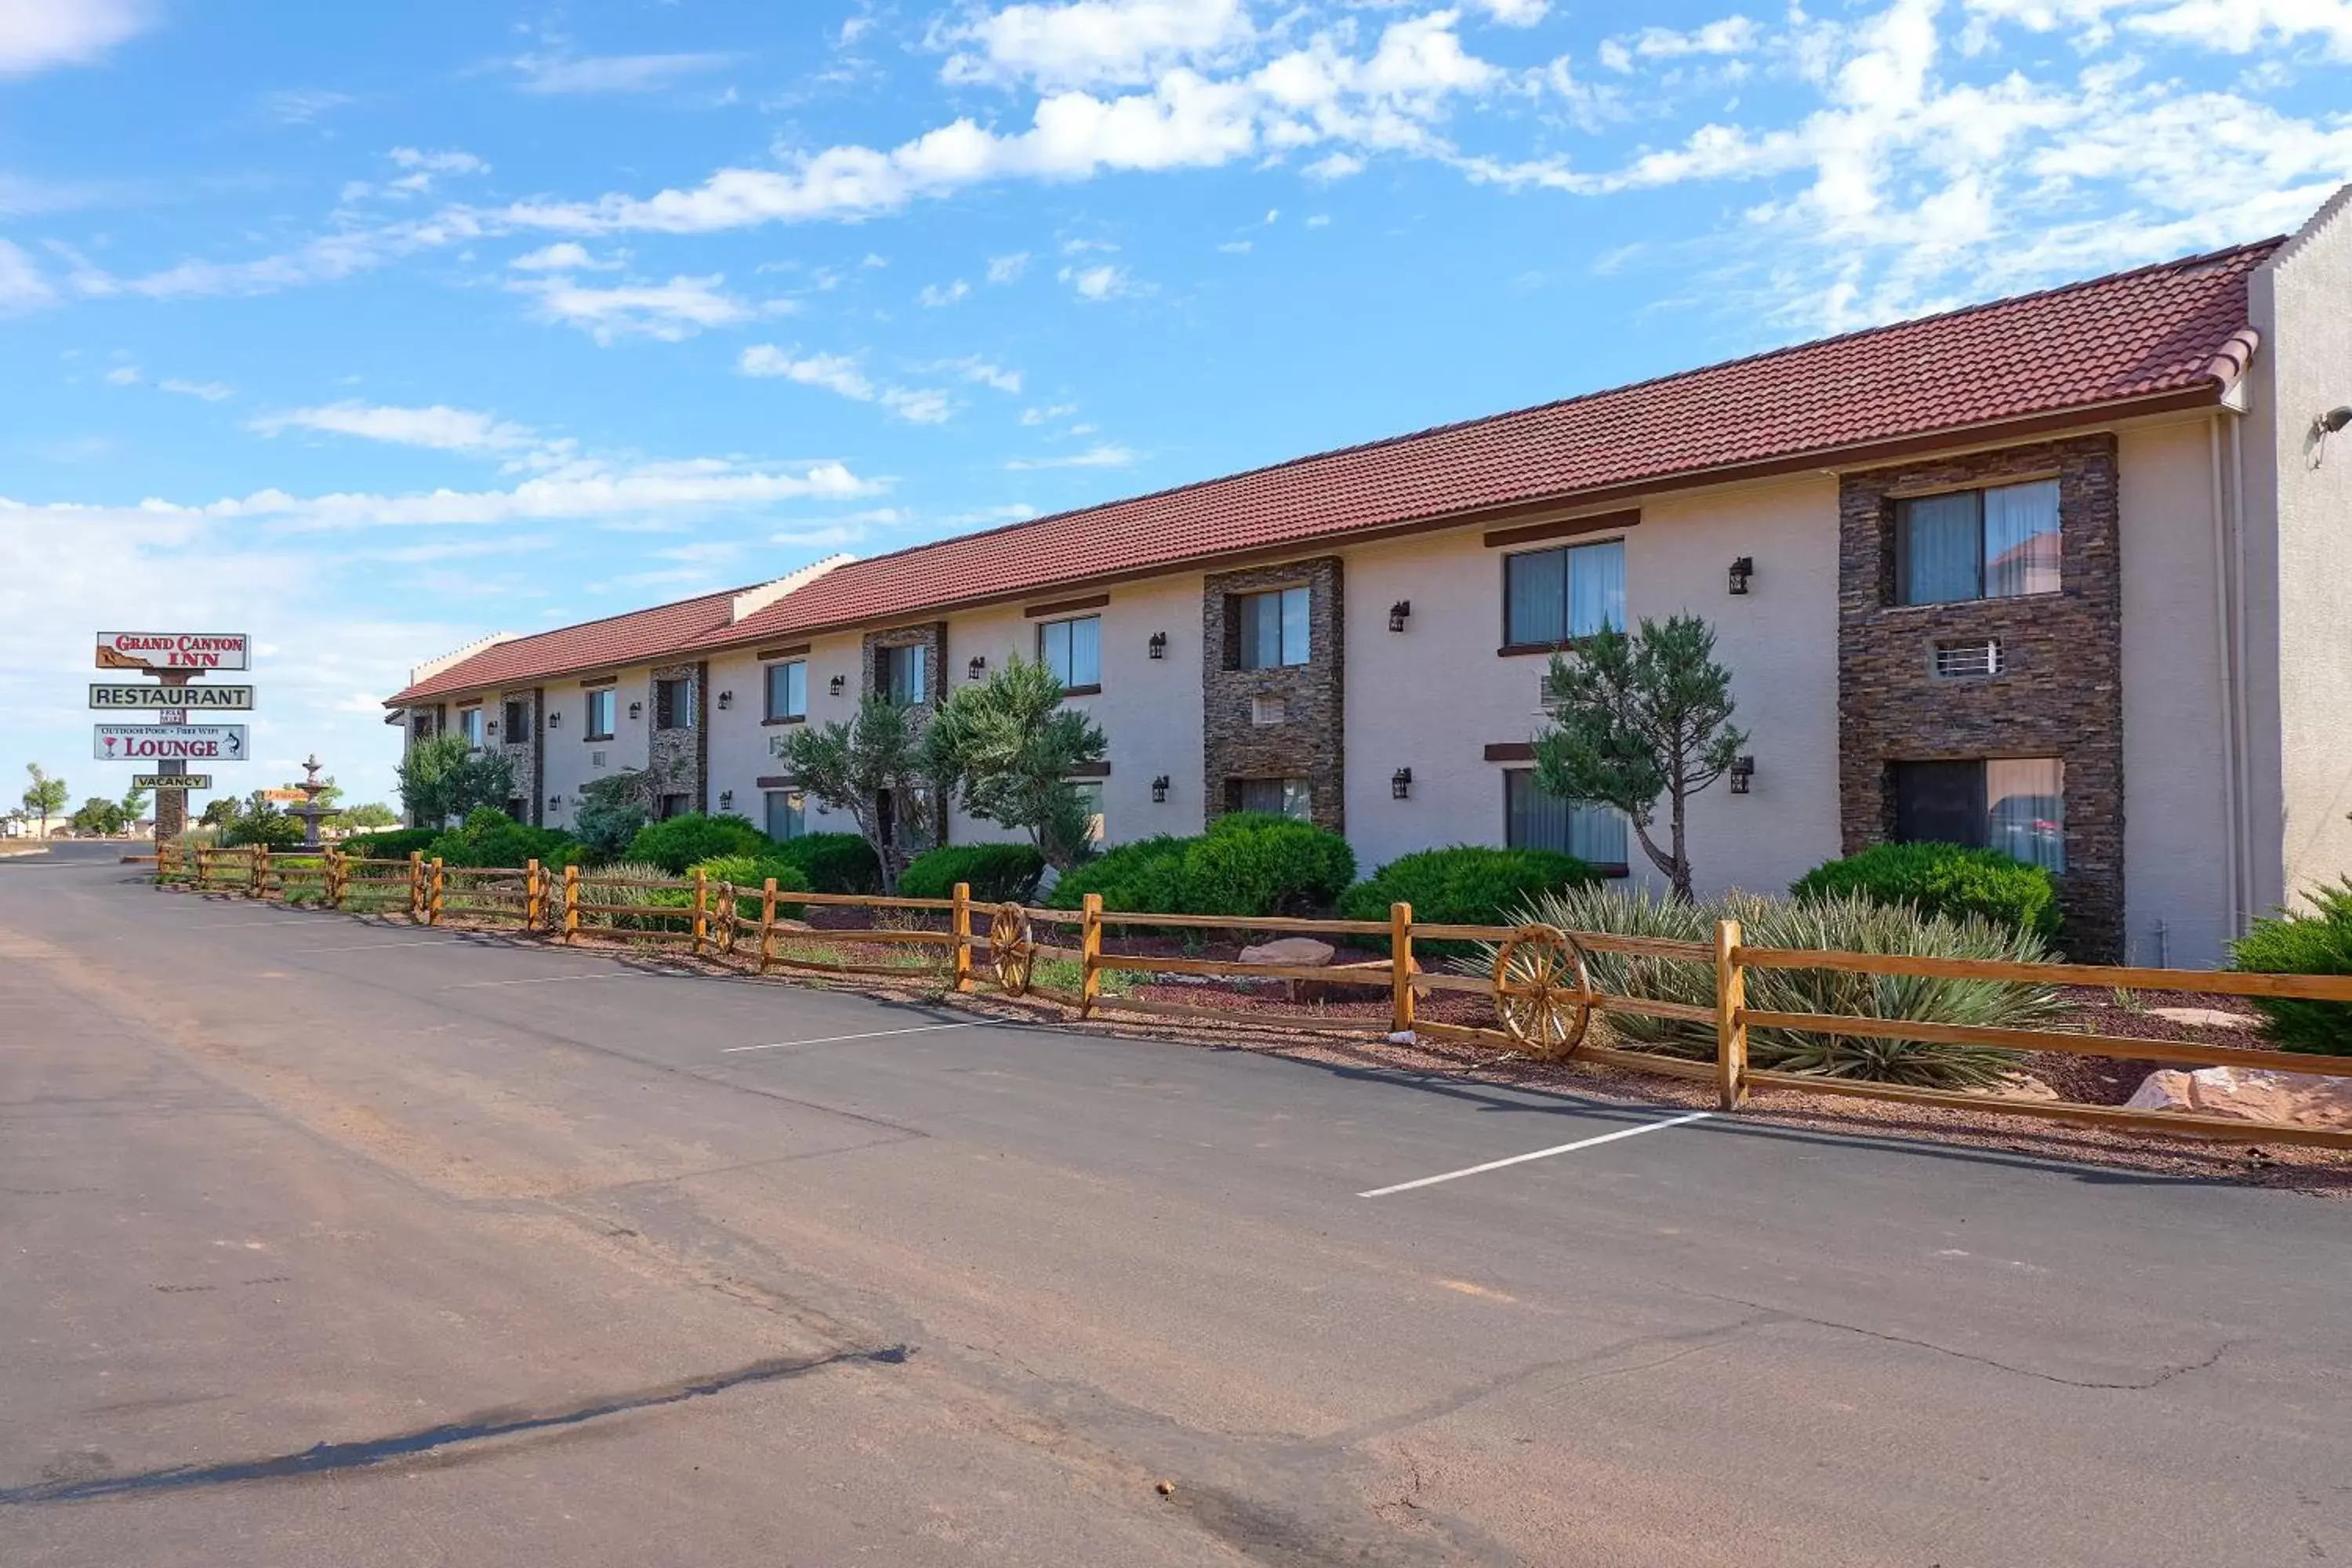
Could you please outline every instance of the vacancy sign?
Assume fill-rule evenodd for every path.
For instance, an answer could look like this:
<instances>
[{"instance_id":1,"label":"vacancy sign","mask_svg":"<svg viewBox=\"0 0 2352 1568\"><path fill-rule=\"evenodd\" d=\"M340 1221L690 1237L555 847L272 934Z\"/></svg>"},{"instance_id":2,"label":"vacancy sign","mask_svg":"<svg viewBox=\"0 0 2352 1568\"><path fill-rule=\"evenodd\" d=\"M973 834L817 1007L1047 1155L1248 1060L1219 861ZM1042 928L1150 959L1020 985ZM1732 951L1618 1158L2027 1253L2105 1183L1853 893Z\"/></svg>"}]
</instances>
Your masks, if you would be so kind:
<instances>
[{"instance_id":1,"label":"vacancy sign","mask_svg":"<svg viewBox=\"0 0 2352 1568\"><path fill-rule=\"evenodd\" d=\"M139 790L190 790L205 791L213 788L213 778L209 773L139 773L132 776L132 788Z\"/></svg>"},{"instance_id":2,"label":"vacancy sign","mask_svg":"<svg viewBox=\"0 0 2352 1568\"><path fill-rule=\"evenodd\" d=\"M101 668L184 671L246 670L250 668L251 637L247 634L121 632L100 632L97 642L97 666Z\"/></svg>"},{"instance_id":3,"label":"vacancy sign","mask_svg":"<svg viewBox=\"0 0 2352 1568\"><path fill-rule=\"evenodd\" d=\"M243 725L201 726L173 725L100 725L94 726L94 755L100 760L122 760L146 762L244 761L247 753L247 728Z\"/></svg>"},{"instance_id":4,"label":"vacancy sign","mask_svg":"<svg viewBox=\"0 0 2352 1568\"><path fill-rule=\"evenodd\" d=\"M161 709L248 711L254 708L254 687L244 685L193 685L172 687L150 684L92 684L89 688L89 707L98 710L131 710Z\"/></svg>"}]
</instances>

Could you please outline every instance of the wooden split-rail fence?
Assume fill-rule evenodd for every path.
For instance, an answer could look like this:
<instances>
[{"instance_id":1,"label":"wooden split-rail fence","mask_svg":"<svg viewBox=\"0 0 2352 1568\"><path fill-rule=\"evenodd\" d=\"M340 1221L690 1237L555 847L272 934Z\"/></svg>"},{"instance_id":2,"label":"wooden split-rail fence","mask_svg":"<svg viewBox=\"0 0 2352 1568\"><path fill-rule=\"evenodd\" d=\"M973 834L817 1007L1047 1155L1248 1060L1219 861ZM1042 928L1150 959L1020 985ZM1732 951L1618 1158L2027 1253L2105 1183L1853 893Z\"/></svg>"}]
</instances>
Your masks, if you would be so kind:
<instances>
[{"instance_id":1,"label":"wooden split-rail fence","mask_svg":"<svg viewBox=\"0 0 2352 1568\"><path fill-rule=\"evenodd\" d=\"M1816 969L1853 973L2352 1003L2352 976L2283 974L1948 958L1748 946L1738 921L1720 921L1712 943L1559 930L1418 922L1403 902L1383 921L1106 912L1093 893L1075 910L975 901L963 883L947 900L821 893L716 881L700 872L678 879L626 879L577 867L458 868L415 854L404 860L371 859L338 852L161 846L155 858L158 885L393 915L436 927L453 918L577 942L585 938L682 944L694 956L772 971L935 979L958 994L986 990L1066 1005L1086 1018L1105 1010L1236 1028L1410 1035L1710 1084L1726 1110L1744 1105L1756 1091L1791 1091L1973 1110L2159 1135L2352 1149L2352 1128L2004 1097L1750 1066L1750 1029L2257 1069L2352 1079L2352 1058L2095 1033L1750 1008L1747 979L1756 970ZM1105 933L1132 929L1333 938L1388 945L1385 960L1341 964L1285 964L1108 952ZM1105 994L1104 978L1259 979L1357 988L1388 1004L1377 1016L1310 1010L1272 1013ZM1713 1005L1606 993L1593 986L1585 958L1594 952L1713 968ZM1661 1018L1713 1029L1713 1062L1624 1048L1590 1037L1593 1015ZM1478 943L1492 955L1480 973L1426 969L1414 958L1416 942ZM1473 1025L1422 1017L1421 1000L1455 992L1489 998L1494 1023ZM796 916L812 906L866 910L872 928L811 928Z\"/></svg>"}]
</instances>

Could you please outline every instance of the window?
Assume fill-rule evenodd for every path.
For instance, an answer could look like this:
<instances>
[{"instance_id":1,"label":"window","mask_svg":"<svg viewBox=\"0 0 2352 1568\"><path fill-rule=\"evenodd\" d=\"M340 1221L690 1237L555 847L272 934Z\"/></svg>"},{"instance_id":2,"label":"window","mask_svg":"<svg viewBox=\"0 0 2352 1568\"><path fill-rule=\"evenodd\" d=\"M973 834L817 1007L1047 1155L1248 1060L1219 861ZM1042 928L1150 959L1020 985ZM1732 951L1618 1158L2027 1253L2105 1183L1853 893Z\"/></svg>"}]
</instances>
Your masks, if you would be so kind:
<instances>
[{"instance_id":1,"label":"window","mask_svg":"<svg viewBox=\"0 0 2352 1568\"><path fill-rule=\"evenodd\" d=\"M805 659L768 665L765 670L765 718L771 721L801 720L806 717L806 688L807 668Z\"/></svg>"},{"instance_id":2,"label":"window","mask_svg":"<svg viewBox=\"0 0 2352 1568\"><path fill-rule=\"evenodd\" d=\"M1624 565L1622 540L1519 553L1505 557L1505 641L1507 646L1553 646L1624 624Z\"/></svg>"},{"instance_id":3,"label":"window","mask_svg":"<svg viewBox=\"0 0 2352 1568\"><path fill-rule=\"evenodd\" d=\"M765 831L771 838L781 840L799 837L806 833L806 801L803 793L795 789L765 791Z\"/></svg>"},{"instance_id":4,"label":"window","mask_svg":"<svg viewBox=\"0 0 2352 1568\"><path fill-rule=\"evenodd\" d=\"M527 743L530 738L529 704L519 700L509 700L503 704L502 738L506 744L516 745Z\"/></svg>"},{"instance_id":5,"label":"window","mask_svg":"<svg viewBox=\"0 0 2352 1568\"><path fill-rule=\"evenodd\" d=\"M2002 487L1899 500L1896 518L1896 602L1916 605L2054 593L2061 588L2061 537L2058 481L2047 479Z\"/></svg>"},{"instance_id":6,"label":"window","mask_svg":"<svg viewBox=\"0 0 2352 1568\"><path fill-rule=\"evenodd\" d=\"M616 688L606 687L586 692L586 721L583 739L593 741L613 739L616 714Z\"/></svg>"},{"instance_id":7,"label":"window","mask_svg":"<svg viewBox=\"0 0 2352 1568\"><path fill-rule=\"evenodd\" d=\"M903 706L921 705L926 700L927 646L922 643L878 649L877 672L882 691L891 702Z\"/></svg>"},{"instance_id":8,"label":"window","mask_svg":"<svg viewBox=\"0 0 2352 1568\"><path fill-rule=\"evenodd\" d=\"M1073 781L1073 787L1084 805L1087 821L1087 837L1090 842L1099 845L1105 838L1105 821L1103 810L1104 784L1100 780Z\"/></svg>"},{"instance_id":9,"label":"window","mask_svg":"<svg viewBox=\"0 0 2352 1568\"><path fill-rule=\"evenodd\" d=\"M1301 820L1311 820L1311 795L1307 781L1302 778L1255 778L1232 780L1228 787L1229 809L1284 816Z\"/></svg>"},{"instance_id":10,"label":"window","mask_svg":"<svg viewBox=\"0 0 2352 1568\"><path fill-rule=\"evenodd\" d=\"M1100 686L1100 616L1087 616L1066 620L1045 622L1038 627L1038 659L1068 689L1093 689Z\"/></svg>"},{"instance_id":11,"label":"window","mask_svg":"<svg viewBox=\"0 0 2352 1568\"><path fill-rule=\"evenodd\" d=\"M655 684L656 726L660 730L695 728L697 706L695 683L690 677L657 680Z\"/></svg>"},{"instance_id":12,"label":"window","mask_svg":"<svg viewBox=\"0 0 2352 1568\"><path fill-rule=\"evenodd\" d=\"M2045 758L1895 763L1891 769L1895 802L1895 838L1902 842L1937 842L1992 847L2057 874L2064 871L2063 763Z\"/></svg>"},{"instance_id":13,"label":"window","mask_svg":"<svg viewBox=\"0 0 2352 1568\"><path fill-rule=\"evenodd\" d=\"M1625 817L1612 808L1567 801L1539 789L1531 768L1506 771L1506 843L1508 847L1547 849L1572 855L1600 868L1616 868L1627 865L1627 832Z\"/></svg>"},{"instance_id":14,"label":"window","mask_svg":"<svg viewBox=\"0 0 2352 1568\"><path fill-rule=\"evenodd\" d=\"M1239 668L1264 668L1305 665L1310 658L1309 591L1304 586L1242 595L1238 598Z\"/></svg>"},{"instance_id":15,"label":"window","mask_svg":"<svg viewBox=\"0 0 2352 1568\"><path fill-rule=\"evenodd\" d=\"M478 707L460 710L458 715L460 733L468 747L480 748L484 742L484 724L483 710Z\"/></svg>"},{"instance_id":16,"label":"window","mask_svg":"<svg viewBox=\"0 0 2352 1568\"><path fill-rule=\"evenodd\" d=\"M666 820L689 814L691 808L689 796L684 794L665 794L658 796L656 810L657 819Z\"/></svg>"}]
</instances>

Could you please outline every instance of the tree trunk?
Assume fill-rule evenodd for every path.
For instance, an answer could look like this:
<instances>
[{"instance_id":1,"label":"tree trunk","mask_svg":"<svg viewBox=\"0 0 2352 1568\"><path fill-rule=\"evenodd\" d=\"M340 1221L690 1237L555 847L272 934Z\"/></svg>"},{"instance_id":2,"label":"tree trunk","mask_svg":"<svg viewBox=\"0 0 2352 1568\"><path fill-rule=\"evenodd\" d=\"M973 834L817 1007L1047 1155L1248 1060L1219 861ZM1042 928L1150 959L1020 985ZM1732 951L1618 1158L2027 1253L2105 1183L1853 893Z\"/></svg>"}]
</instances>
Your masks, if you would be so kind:
<instances>
[{"instance_id":1,"label":"tree trunk","mask_svg":"<svg viewBox=\"0 0 2352 1568\"><path fill-rule=\"evenodd\" d=\"M1696 902L1686 847L1686 795L1678 777L1671 799L1671 828L1672 865L1668 871L1673 895L1676 901L1686 906Z\"/></svg>"}]
</instances>

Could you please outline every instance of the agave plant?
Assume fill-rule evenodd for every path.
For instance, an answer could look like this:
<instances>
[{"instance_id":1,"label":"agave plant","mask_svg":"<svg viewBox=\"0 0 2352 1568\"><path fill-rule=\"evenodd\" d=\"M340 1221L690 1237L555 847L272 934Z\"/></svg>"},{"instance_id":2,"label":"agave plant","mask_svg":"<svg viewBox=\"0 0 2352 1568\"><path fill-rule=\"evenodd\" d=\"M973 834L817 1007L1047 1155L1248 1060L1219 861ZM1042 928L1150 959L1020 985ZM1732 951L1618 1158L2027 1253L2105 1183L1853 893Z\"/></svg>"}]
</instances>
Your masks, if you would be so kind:
<instances>
[{"instance_id":1,"label":"agave plant","mask_svg":"<svg viewBox=\"0 0 2352 1568\"><path fill-rule=\"evenodd\" d=\"M1752 946L2037 963L2048 955L2040 936L1981 921L1924 915L1909 905L1878 905L1860 897L1794 901L1738 893L1687 907L1643 889L1585 888L1534 898L1521 917L1567 930L1711 943L1718 920L1739 920L1745 942ZM1747 1003L1756 1010L1998 1026L2045 1026L2061 1008L2054 988L2036 984L1905 975L1871 975L1820 969L1750 969L1746 973ZM1760 1028L1750 1031L1749 1060L1759 1068L1927 1087L1965 1088L1990 1084L2018 1069L2018 1053L1988 1047L1884 1039L1817 1031ZM1596 988L1616 995L1712 1006L1716 996L1712 961L1662 959L1588 951L1588 971ZM1717 1047L1711 1024L1612 1014L1608 1026L1619 1044L1679 1057L1710 1058ZM1491 953L1482 966L1474 960L1464 968L1491 973Z\"/></svg>"}]
</instances>

